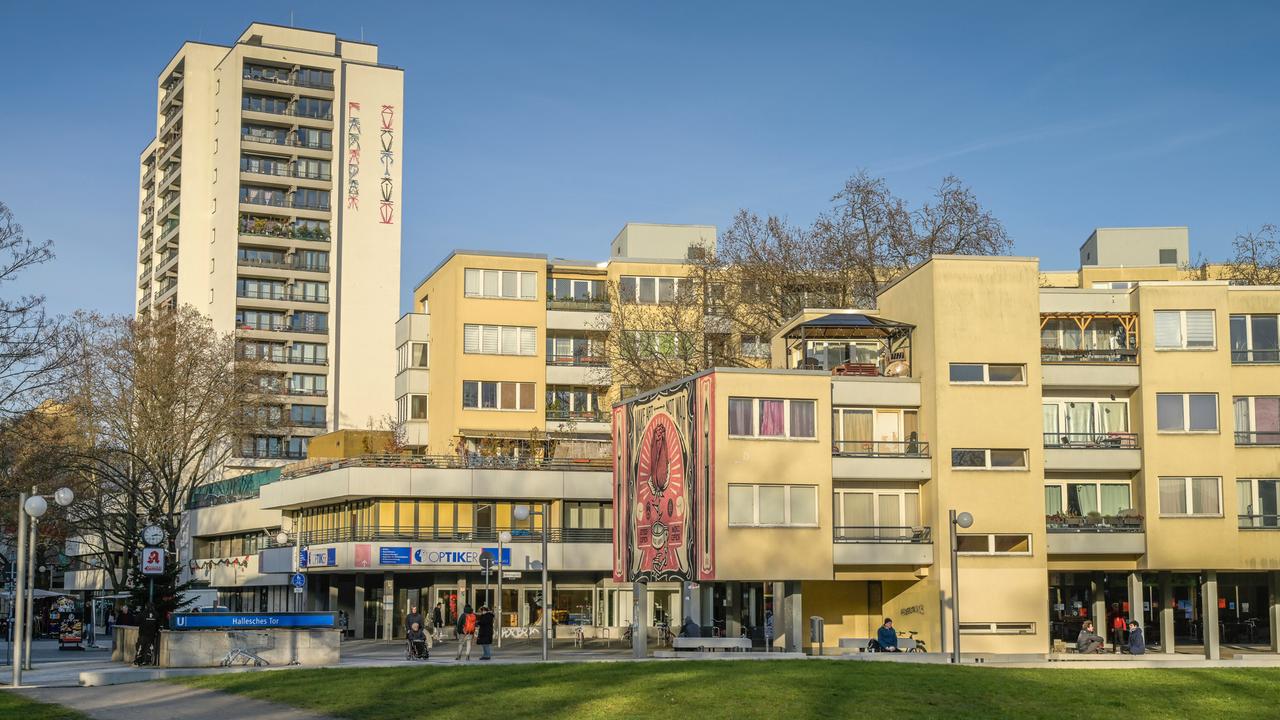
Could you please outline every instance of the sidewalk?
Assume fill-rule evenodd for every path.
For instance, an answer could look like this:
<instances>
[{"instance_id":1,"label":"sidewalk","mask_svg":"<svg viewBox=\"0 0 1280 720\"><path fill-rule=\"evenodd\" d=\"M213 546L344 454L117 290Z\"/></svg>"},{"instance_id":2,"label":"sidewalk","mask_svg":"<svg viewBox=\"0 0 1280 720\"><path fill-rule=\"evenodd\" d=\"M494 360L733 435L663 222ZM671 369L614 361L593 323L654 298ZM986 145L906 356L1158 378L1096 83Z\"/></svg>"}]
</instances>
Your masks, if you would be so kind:
<instances>
[{"instance_id":1,"label":"sidewalk","mask_svg":"<svg viewBox=\"0 0 1280 720\"><path fill-rule=\"evenodd\" d=\"M290 707L230 694L191 688L169 683L149 682L135 684L85 688L62 687L26 689L15 691L36 700L57 704L80 711L97 720L227 720L232 717L241 720L324 720L324 716L318 716Z\"/></svg>"}]
</instances>

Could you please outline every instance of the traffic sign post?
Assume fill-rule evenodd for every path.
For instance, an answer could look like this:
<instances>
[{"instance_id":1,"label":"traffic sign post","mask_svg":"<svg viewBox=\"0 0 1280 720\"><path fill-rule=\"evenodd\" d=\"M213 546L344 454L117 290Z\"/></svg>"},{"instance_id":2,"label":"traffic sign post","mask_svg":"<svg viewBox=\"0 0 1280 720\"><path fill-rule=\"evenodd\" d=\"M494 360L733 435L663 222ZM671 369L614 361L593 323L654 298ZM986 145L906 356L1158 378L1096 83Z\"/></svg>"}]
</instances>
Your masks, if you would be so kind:
<instances>
[{"instance_id":1,"label":"traffic sign post","mask_svg":"<svg viewBox=\"0 0 1280 720\"><path fill-rule=\"evenodd\" d=\"M293 588L293 592L296 594L301 594L305 591L306 581L305 575L299 572L296 572L291 575L290 582Z\"/></svg>"},{"instance_id":2,"label":"traffic sign post","mask_svg":"<svg viewBox=\"0 0 1280 720\"><path fill-rule=\"evenodd\" d=\"M485 577L485 607L492 602L490 591L490 576L493 568L496 563L494 555L489 550L485 550L480 553L479 562Z\"/></svg>"}]
</instances>

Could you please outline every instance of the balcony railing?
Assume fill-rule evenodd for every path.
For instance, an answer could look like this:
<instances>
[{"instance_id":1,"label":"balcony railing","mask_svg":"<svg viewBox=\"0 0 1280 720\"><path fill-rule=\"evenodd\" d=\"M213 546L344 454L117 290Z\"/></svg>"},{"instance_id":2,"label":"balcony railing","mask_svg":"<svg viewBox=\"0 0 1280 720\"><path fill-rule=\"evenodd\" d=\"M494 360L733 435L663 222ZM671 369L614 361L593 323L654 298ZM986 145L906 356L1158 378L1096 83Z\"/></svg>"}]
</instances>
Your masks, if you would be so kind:
<instances>
[{"instance_id":1,"label":"balcony railing","mask_svg":"<svg viewBox=\"0 0 1280 720\"><path fill-rule=\"evenodd\" d=\"M332 178L329 173L301 171L297 168L282 164L268 164L252 162L242 159L240 166L242 172L279 177L299 178L323 181L327 181Z\"/></svg>"},{"instance_id":2,"label":"balcony railing","mask_svg":"<svg viewBox=\"0 0 1280 720\"><path fill-rule=\"evenodd\" d=\"M573 411L553 409L548 409L546 413L546 420L558 422L591 422L595 423L608 422L607 414L601 411Z\"/></svg>"},{"instance_id":3,"label":"balcony railing","mask_svg":"<svg viewBox=\"0 0 1280 720\"><path fill-rule=\"evenodd\" d=\"M1139 447L1137 434L1131 433L1044 433L1044 448L1096 449L1135 449Z\"/></svg>"},{"instance_id":4,"label":"balcony railing","mask_svg":"<svg viewBox=\"0 0 1280 720\"><path fill-rule=\"evenodd\" d=\"M1117 515L1113 516L1093 515L1080 516L1056 514L1046 516L1046 530L1051 533L1136 533L1143 532L1143 518L1138 515Z\"/></svg>"},{"instance_id":5,"label":"balcony railing","mask_svg":"<svg viewBox=\"0 0 1280 720\"><path fill-rule=\"evenodd\" d=\"M309 297L302 293L259 289L261 290L244 290L238 291L236 297L247 299L301 302L320 303L328 303L328 297Z\"/></svg>"},{"instance_id":6,"label":"balcony railing","mask_svg":"<svg viewBox=\"0 0 1280 720\"><path fill-rule=\"evenodd\" d=\"M915 440L901 441L848 440L844 441L833 441L832 452L833 456L848 457L902 457L925 458L930 457L929 444L924 441Z\"/></svg>"},{"instance_id":7,"label":"balcony railing","mask_svg":"<svg viewBox=\"0 0 1280 720\"><path fill-rule=\"evenodd\" d=\"M468 543L485 542L496 543L502 532L511 533L511 543L541 543L543 530L536 528L484 527L465 529L408 528L400 530L394 526L302 530L299 541L302 545L350 542L371 542L397 540L425 542L451 542ZM612 543L612 528L549 528L546 532L548 542L563 543Z\"/></svg>"},{"instance_id":8,"label":"balcony railing","mask_svg":"<svg viewBox=\"0 0 1280 720\"><path fill-rule=\"evenodd\" d=\"M299 147L311 149L332 150L332 140L327 142L322 140L306 141L300 138L277 134L241 133L242 140L266 144L293 147Z\"/></svg>"},{"instance_id":9,"label":"balcony railing","mask_svg":"<svg viewBox=\"0 0 1280 720\"><path fill-rule=\"evenodd\" d=\"M1231 352L1231 362L1234 364L1263 364L1280 363L1280 350L1274 349L1233 349Z\"/></svg>"},{"instance_id":10,"label":"balcony railing","mask_svg":"<svg viewBox=\"0 0 1280 720\"><path fill-rule=\"evenodd\" d=\"M288 421L288 425L292 427L309 428L323 428L327 426L327 421L323 419L291 419Z\"/></svg>"},{"instance_id":11,"label":"balcony railing","mask_svg":"<svg viewBox=\"0 0 1280 720\"><path fill-rule=\"evenodd\" d=\"M328 272L329 264L307 263L295 260L262 258L248 258L242 257L237 260L239 266L272 268L313 272Z\"/></svg>"},{"instance_id":12,"label":"balcony railing","mask_svg":"<svg viewBox=\"0 0 1280 720\"><path fill-rule=\"evenodd\" d=\"M439 468L448 469L553 470L608 472L612 467L612 458L549 458L533 456L487 455L469 453L457 455L368 455L318 462L288 469L285 474L286 478L302 477L327 471L351 467L433 469Z\"/></svg>"},{"instance_id":13,"label":"balcony railing","mask_svg":"<svg viewBox=\"0 0 1280 720\"><path fill-rule=\"evenodd\" d=\"M289 116L320 120L333 120L332 111L325 113L315 113L299 112L296 107L286 107L282 110L270 109L261 106L257 107L253 107L249 98L242 98L242 111L256 112L265 114Z\"/></svg>"},{"instance_id":14,"label":"balcony railing","mask_svg":"<svg viewBox=\"0 0 1280 720\"><path fill-rule=\"evenodd\" d=\"M608 366L608 361L606 357L578 354L548 354L546 360L546 364L557 366L590 367L604 367Z\"/></svg>"},{"instance_id":15,"label":"balcony railing","mask_svg":"<svg viewBox=\"0 0 1280 720\"><path fill-rule=\"evenodd\" d=\"M317 397L327 397L327 389L321 389L298 387L291 386L285 389L285 394L294 396Z\"/></svg>"},{"instance_id":16,"label":"balcony railing","mask_svg":"<svg viewBox=\"0 0 1280 720\"><path fill-rule=\"evenodd\" d=\"M247 450L242 447L237 456L241 458L258 459L295 459L297 460L306 459L306 455L305 451L297 451L284 448L274 449L257 449Z\"/></svg>"},{"instance_id":17,"label":"balcony railing","mask_svg":"<svg viewBox=\"0 0 1280 720\"><path fill-rule=\"evenodd\" d=\"M925 544L932 543L931 528L926 526L922 527L902 526L834 526L833 531L833 539L835 543L913 544Z\"/></svg>"},{"instance_id":18,"label":"balcony railing","mask_svg":"<svg viewBox=\"0 0 1280 720\"><path fill-rule=\"evenodd\" d=\"M242 216L239 229L240 234L247 235L326 242L330 240L330 233L327 229L296 225L291 223L268 218L256 218Z\"/></svg>"},{"instance_id":19,"label":"balcony railing","mask_svg":"<svg viewBox=\"0 0 1280 720\"><path fill-rule=\"evenodd\" d=\"M1248 515L1238 515L1238 525L1240 529L1280 529L1280 515L1272 514L1266 514L1260 515L1248 514Z\"/></svg>"},{"instance_id":20,"label":"balcony railing","mask_svg":"<svg viewBox=\"0 0 1280 720\"><path fill-rule=\"evenodd\" d=\"M1273 446L1280 445L1280 431L1258 432L1241 432L1237 431L1235 434L1235 446Z\"/></svg>"},{"instance_id":21,"label":"balcony railing","mask_svg":"<svg viewBox=\"0 0 1280 720\"><path fill-rule=\"evenodd\" d=\"M288 208L321 211L330 211L330 204L326 202L309 203L295 199L267 196L241 195L240 200L241 204L261 205L271 207Z\"/></svg>"},{"instance_id":22,"label":"balcony railing","mask_svg":"<svg viewBox=\"0 0 1280 720\"><path fill-rule=\"evenodd\" d=\"M610 305L608 299L587 299L583 300L564 298L553 298L549 297L547 300L547 309L552 310L578 311L595 312L610 312Z\"/></svg>"},{"instance_id":23,"label":"balcony railing","mask_svg":"<svg viewBox=\"0 0 1280 720\"><path fill-rule=\"evenodd\" d=\"M295 75L282 76L273 74L266 75L245 71L243 74L243 79L252 81L276 84L329 90L333 90L334 86L332 82L309 81L301 79Z\"/></svg>"},{"instance_id":24,"label":"balcony railing","mask_svg":"<svg viewBox=\"0 0 1280 720\"><path fill-rule=\"evenodd\" d=\"M295 364L300 365L323 366L327 365L327 358L305 358L273 353L269 354L256 354L245 352L237 352L236 358L246 360L259 360L263 362L277 364Z\"/></svg>"},{"instance_id":25,"label":"balcony railing","mask_svg":"<svg viewBox=\"0 0 1280 720\"><path fill-rule=\"evenodd\" d=\"M1137 364L1138 353L1137 349L1085 349L1050 347L1042 347L1041 360L1046 363L1085 363L1108 364Z\"/></svg>"}]
</instances>

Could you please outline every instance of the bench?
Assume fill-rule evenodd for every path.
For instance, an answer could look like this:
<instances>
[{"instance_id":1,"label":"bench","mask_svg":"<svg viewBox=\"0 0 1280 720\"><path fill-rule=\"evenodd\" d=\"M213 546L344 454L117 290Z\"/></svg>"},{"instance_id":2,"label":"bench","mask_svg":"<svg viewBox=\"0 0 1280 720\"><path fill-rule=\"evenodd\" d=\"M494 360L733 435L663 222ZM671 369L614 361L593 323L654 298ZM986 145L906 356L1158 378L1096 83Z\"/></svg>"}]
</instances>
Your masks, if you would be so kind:
<instances>
[{"instance_id":1,"label":"bench","mask_svg":"<svg viewBox=\"0 0 1280 720\"><path fill-rule=\"evenodd\" d=\"M838 642L839 648L859 652L866 652L870 643L872 642L872 638L840 638ZM898 638L898 647L901 652L908 652L915 649L917 645L917 641L911 638Z\"/></svg>"},{"instance_id":2,"label":"bench","mask_svg":"<svg viewBox=\"0 0 1280 720\"><path fill-rule=\"evenodd\" d=\"M726 650L749 651L752 646L750 638L736 638L724 637L712 638L690 637L675 637L672 645L674 650L697 650L701 651L714 650Z\"/></svg>"}]
</instances>

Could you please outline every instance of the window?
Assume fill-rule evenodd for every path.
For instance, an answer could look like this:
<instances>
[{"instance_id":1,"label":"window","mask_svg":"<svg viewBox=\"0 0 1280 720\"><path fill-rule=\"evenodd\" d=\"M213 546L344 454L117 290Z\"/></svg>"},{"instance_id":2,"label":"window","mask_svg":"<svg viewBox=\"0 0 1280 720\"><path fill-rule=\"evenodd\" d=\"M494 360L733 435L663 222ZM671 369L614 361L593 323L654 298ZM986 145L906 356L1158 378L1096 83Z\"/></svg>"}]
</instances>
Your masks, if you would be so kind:
<instances>
[{"instance_id":1,"label":"window","mask_svg":"<svg viewBox=\"0 0 1280 720\"><path fill-rule=\"evenodd\" d=\"M1216 394L1168 394L1157 394L1157 426L1159 432L1218 432L1218 411Z\"/></svg>"},{"instance_id":2,"label":"window","mask_svg":"<svg viewBox=\"0 0 1280 720\"><path fill-rule=\"evenodd\" d=\"M757 334L745 334L741 336L740 345L740 354L745 357L766 358L770 356L769 339L763 335Z\"/></svg>"},{"instance_id":3,"label":"window","mask_svg":"<svg viewBox=\"0 0 1280 720\"><path fill-rule=\"evenodd\" d=\"M325 210L329 209L330 203L330 192L326 190L303 188L299 188L294 192L292 200L292 207L299 208Z\"/></svg>"},{"instance_id":4,"label":"window","mask_svg":"<svg viewBox=\"0 0 1280 720\"><path fill-rule=\"evenodd\" d=\"M464 352L471 354L514 355L531 356L536 355L536 329L531 327L464 324Z\"/></svg>"},{"instance_id":5,"label":"window","mask_svg":"<svg viewBox=\"0 0 1280 720\"><path fill-rule=\"evenodd\" d=\"M410 409L409 420L428 420L428 395L410 395Z\"/></svg>"},{"instance_id":6,"label":"window","mask_svg":"<svg viewBox=\"0 0 1280 720\"><path fill-rule=\"evenodd\" d=\"M1280 397L1235 397L1234 401L1235 445L1280 445Z\"/></svg>"},{"instance_id":7,"label":"window","mask_svg":"<svg viewBox=\"0 0 1280 720\"><path fill-rule=\"evenodd\" d=\"M529 411L534 410L534 383L501 382L497 381L464 381L462 407L468 409L512 410Z\"/></svg>"},{"instance_id":8,"label":"window","mask_svg":"<svg viewBox=\"0 0 1280 720\"><path fill-rule=\"evenodd\" d=\"M1129 432L1128 402L1124 400L1111 401L1088 398L1046 398L1043 402L1043 429L1046 447L1095 444L1104 447L1136 447L1136 438L1126 437Z\"/></svg>"},{"instance_id":9,"label":"window","mask_svg":"<svg viewBox=\"0 0 1280 720\"><path fill-rule=\"evenodd\" d=\"M1239 528L1280 528L1280 479L1239 479L1237 483L1238 509Z\"/></svg>"},{"instance_id":10,"label":"window","mask_svg":"<svg viewBox=\"0 0 1280 720\"><path fill-rule=\"evenodd\" d=\"M810 485L740 485L730 484L729 489L729 525L734 526L774 526L817 527L817 487Z\"/></svg>"},{"instance_id":11,"label":"window","mask_svg":"<svg viewBox=\"0 0 1280 720\"><path fill-rule=\"evenodd\" d=\"M1083 517L1096 512L1105 517L1118 515L1122 512L1132 508L1130 483L1084 481L1080 482L1056 482L1045 485L1045 515L1054 515L1063 514L1072 516Z\"/></svg>"},{"instance_id":12,"label":"window","mask_svg":"<svg viewBox=\"0 0 1280 720\"><path fill-rule=\"evenodd\" d=\"M429 347L427 343L411 343L411 352L410 367L425 368L429 367Z\"/></svg>"},{"instance_id":13,"label":"window","mask_svg":"<svg viewBox=\"0 0 1280 720\"><path fill-rule=\"evenodd\" d=\"M973 555L1031 555L1031 536L1027 534L959 534L957 538L957 550L958 554Z\"/></svg>"},{"instance_id":14,"label":"window","mask_svg":"<svg viewBox=\"0 0 1280 720\"><path fill-rule=\"evenodd\" d=\"M836 453L851 455L919 454L924 448L919 441L919 428L918 411L880 408L834 407L833 411L832 428L833 449Z\"/></svg>"},{"instance_id":15,"label":"window","mask_svg":"<svg viewBox=\"0 0 1280 720\"><path fill-rule=\"evenodd\" d=\"M295 129L296 137L296 144L303 147L318 149L330 149L332 146L332 135L331 131L308 128L303 127Z\"/></svg>"},{"instance_id":16,"label":"window","mask_svg":"<svg viewBox=\"0 0 1280 720\"><path fill-rule=\"evenodd\" d=\"M553 334L549 332L546 337L546 359L548 365L597 366L606 366L602 342L585 334L571 334L557 333Z\"/></svg>"},{"instance_id":17,"label":"window","mask_svg":"<svg viewBox=\"0 0 1280 720\"><path fill-rule=\"evenodd\" d=\"M904 483L900 486L873 488L866 487L848 488L836 488L834 492L836 527L836 537L855 539L908 539L915 536L915 529L920 527L919 494L918 487Z\"/></svg>"},{"instance_id":18,"label":"window","mask_svg":"<svg viewBox=\"0 0 1280 720\"><path fill-rule=\"evenodd\" d=\"M249 310L241 310L236 313L236 327L245 330L281 330L286 328L284 313Z\"/></svg>"},{"instance_id":19,"label":"window","mask_svg":"<svg viewBox=\"0 0 1280 720\"><path fill-rule=\"evenodd\" d=\"M312 302L328 302L328 286L327 282L314 281L295 281L291 299Z\"/></svg>"},{"instance_id":20,"label":"window","mask_svg":"<svg viewBox=\"0 0 1280 720\"><path fill-rule=\"evenodd\" d=\"M265 205L279 207L284 207L287 203L287 191L282 189L254 186L242 186L240 190L240 202L245 203Z\"/></svg>"},{"instance_id":21,"label":"window","mask_svg":"<svg viewBox=\"0 0 1280 720\"><path fill-rule=\"evenodd\" d=\"M950 363L950 383L955 384L1025 384L1025 366L1017 364Z\"/></svg>"},{"instance_id":22,"label":"window","mask_svg":"<svg viewBox=\"0 0 1280 720\"><path fill-rule=\"evenodd\" d=\"M729 400L729 436L787 439L816 439L816 401L810 400L731 398Z\"/></svg>"},{"instance_id":23,"label":"window","mask_svg":"<svg viewBox=\"0 0 1280 720\"><path fill-rule=\"evenodd\" d=\"M333 71L313 68L304 68L298 69L296 77L296 84L304 86L328 89L333 88L333 79L334 75Z\"/></svg>"},{"instance_id":24,"label":"window","mask_svg":"<svg viewBox=\"0 0 1280 720\"><path fill-rule=\"evenodd\" d=\"M1027 470L1027 451L1023 449L952 449L952 468L958 469Z\"/></svg>"},{"instance_id":25,"label":"window","mask_svg":"<svg viewBox=\"0 0 1280 720\"><path fill-rule=\"evenodd\" d=\"M581 302L607 302L607 297L605 293L604 282L599 280L584 280L564 278L554 278L548 277L546 283L548 299L558 301Z\"/></svg>"},{"instance_id":26,"label":"window","mask_svg":"<svg viewBox=\"0 0 1280 720\"><path fill-rule=\"evenodd\" d=\"M546 417L551 420L578 420L590 422L602 422L606 420L602 410L606 403L603 396L606 389L594 387L555 385L546 386L545 406Z\"/></svg>"},{"instance_id":27,"label":"window","mask_svg":"<svg viewBox=\"0 0 1280 720\"><path fill-rule=\"evenodd\" d=\"M1214 314L1213 310L1157 310L1155 316L1156 348L1169 350L1212 349L1216 347Z\"/></svg>"},{"instance_id":28,"label":"window","mask_svg":"<svg viewBox=\"0 0 1280 720\"><path fill-rule=\"evenodd\" d=\"M596 502L564 501L564 525L566 529L604 530L611 529L613 525L613 507L611 502Z\"/></svg>"},{"instance_id":29,"label":"window","mask_svg":"<svg viewBox=\"0 0 1280 720\"><path fill-rule=\"evenodd\" d=\"M1280 316L1269 314L1255 314L1253 315L1231 315L1229 322L1230 330L1231 358L1233 363L1269 363L1280 362L1280 332L1277 327L1280 323Z\"/></svg>"},{"instance_id":30,"label":"window","mask_svg":"<svg viewBox=\"0 0 1280 720\"><path fill-rule=\"evenodd\" d=\"M307 332L322 333L327 331L327 314L315 312L297 312L292 315L291 322L289 329L296 332Z\"/></svg>"},{"instance_id":31,"label":"window","mask_svg":"<svg viewBox=\"0 0 1280 720\"><path fill-rule=\"evenodd\" d=\"M536 272L466 268L464 272L464 296L469 297L529 300L535 300L537 276Z\"/></svg>"},{"instance_id":32,"label":"window","mask_svg":"<svg viewBox=\"0 0 1280 720\"><path fill-rule=\"evenodd\" d=\"M293 363L319 365L324 365L327 361L327 348L326 344L294 342L289 349L289 361Z\"/></svg>"},{"instance_id":33,"label":"window","mask_svg":"<svg viewBox=\"0 0 1280 720\"><path fill-rule=\"evenodd\" d=\"M332 101L323 99L306 97L301 97L297 100L294 110L294 114L298 116L322 119L332 119Z\"/></svg>"},{"instance_id":34,"label":"window","mask_svg":"<svg viewBox=\"0 0 1280 720\"><path fill-rule=\"evenodd\" d=\"M290 376L289 393L294 395L317 396L323 396L327 394L327 379L325 375L305 374L296 373Z\"/></svg>"},{"instance_id":35,"label":"window","mask_svg":"<svg viewBox=\"0 0 1280 720\"><path fill-rule=\"evenodd\" d=\"M261 341L241 341L238 345L239 357L250 359L263 359L268 361L283 362L286 357L286 348L284 344Z\"/></svg>"},{"instance_id":36,"label":"window","mask_svg":"<svg viewBox=\"0 0 1280 720\"><path fill-rule=\"evenodd\" d=\"M259 95L245 95L242 99L242 110L257 112L277 114L284 114L288 112L289 106L289 99L284 97L267 96Z\"/></svg>"},{"instance_id":37,"label":"window","mask_svg":"<svg viewBox=\"0 0 1280 720\"><path fill-rule=\"evenodd\" d=\"M290 418L294 425L309 427L324 427L325 423L325 406L303 405L292 405L290 411Z\"/></svg>"},{"instance_id":38,"label":"window","mask_svg":"<svg viewBox=\"0 0 1280 720\"><path fill-rule=\"evenodd\" d=\"M242 298L272 300L285 300L285 285L283 280L277 280L246 278L241 278L237 280L237 296Z\"/></svg>"},{"instance_id":39,"label":"window","mask_svg":"<svg viewBox=\"0 0 1280 720\"><path fill-rule=\"evenodd\" d=\"M1217 477L1159 477L1159 508L1162 516L1197 516L1216 517L1222 515L1220 488L1221 478Z\"/></svg>"},{"instance_id":40,"label":"window","mask_svg":"<svg viewBox=\"0 0 1280 720\"><path fill-rule=\"evenodd\" d=\"M619 282L619 290L620 300L625 303L654 304L670 304L676 302L679 294L684 288L687 279L672 277L656 277L622 276Z\"/></svg>"},{"instance_id":41,"label":"window","mask_svg":"<svg viewBox=\"0 0 1280 720\"><path fill-rule=\"evenodd\" d=\"M1177 256L1177 249L1162 249L1159 250L1159 264L1165 265L1166 264L1177 264L1178 261Z\"/></svg>"},{"instance_id":42,"label":"window","mask_svg":"<svg viewBox=\"0 0 1280 720\"><path fill-rule=\"evenodd\" d=\"M328 261L329 255L328 251L312 250L300 250L295 253L294 260L294 267L301 270L324 272L328 270L329 265Z\"/></svg>"}]
</instances>

